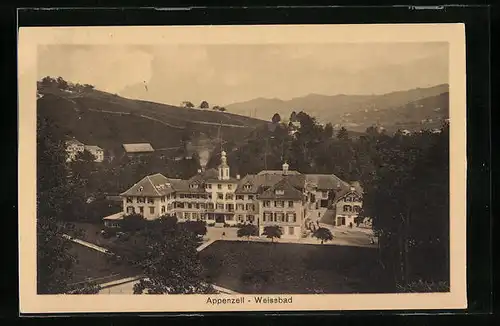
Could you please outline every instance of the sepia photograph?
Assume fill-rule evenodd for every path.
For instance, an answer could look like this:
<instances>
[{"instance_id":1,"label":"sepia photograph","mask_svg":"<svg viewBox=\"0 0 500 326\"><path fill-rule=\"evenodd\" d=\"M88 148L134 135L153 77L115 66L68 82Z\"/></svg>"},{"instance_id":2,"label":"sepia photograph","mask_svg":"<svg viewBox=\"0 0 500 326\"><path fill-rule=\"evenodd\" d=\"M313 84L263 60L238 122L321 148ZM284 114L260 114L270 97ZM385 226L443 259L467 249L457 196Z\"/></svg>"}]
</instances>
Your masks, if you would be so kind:
<instances>
[{"instance_id":1,"label":"sepia photograph","mask_svg":"<svg viewBox=\"0 0 500 326\"><path fill-rule=\"evenodd\" d=\"M465 307L465 58L463 26L458 24L420 25L277 26L264 37L266 26L189 27L25 28L20 38L20 102L20 146L26 146L19 164L25 172L20 178L20 190L28 194L20 214L20 252L21 303L25 293L27 312L164 311L330 310Z\"/></svg>"}]
</instances>

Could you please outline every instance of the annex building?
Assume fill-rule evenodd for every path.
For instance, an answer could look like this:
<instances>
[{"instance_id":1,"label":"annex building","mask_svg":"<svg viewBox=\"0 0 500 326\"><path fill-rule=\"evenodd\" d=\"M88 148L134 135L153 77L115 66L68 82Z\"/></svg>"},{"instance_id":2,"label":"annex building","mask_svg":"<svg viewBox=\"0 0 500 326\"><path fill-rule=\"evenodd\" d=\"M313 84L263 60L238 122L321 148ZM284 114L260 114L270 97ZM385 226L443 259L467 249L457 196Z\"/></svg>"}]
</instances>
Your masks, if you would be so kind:
<instances>
[{"instance_id":1,"label":"annex building","mask_svg":"<svg viewBox=\"0 0 500 326\"><path fill-rule=\"evenodd\" d=\"M123 200L123 211L104 218L106 226L118 226L119 220L128 214L142 214L145 219L152 220L165 215L175 215L180 222L188 220L201 220L219 226L249 223L257 225L261 235L266 225L277 225L282 227L282 238L300 238L305 230L308 223L312 223L325 217L330 217L329 223L339 226L349 226L360 212L362 205L362 189L358 183L349 184L332 174L303 174L289 169L289 165L284 163L281 170L265 170L255 174L232 177L227 162L226 153L222 151L219 169L200 170L188 180L169 178L161 174L148 175L120 195Z\"/></svg>"}]
</instances>

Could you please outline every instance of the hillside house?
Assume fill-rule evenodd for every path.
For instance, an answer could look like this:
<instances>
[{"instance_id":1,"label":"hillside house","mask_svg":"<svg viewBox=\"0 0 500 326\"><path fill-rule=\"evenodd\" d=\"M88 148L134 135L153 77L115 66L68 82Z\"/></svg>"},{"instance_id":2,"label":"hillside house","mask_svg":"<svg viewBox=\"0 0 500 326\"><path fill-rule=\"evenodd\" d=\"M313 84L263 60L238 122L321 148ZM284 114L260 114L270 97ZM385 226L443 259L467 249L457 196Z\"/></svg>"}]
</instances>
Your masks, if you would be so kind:
<instances>
[{"instance_id":1,"label":"hillside house","mask_svg":"<svg viewBox=\"0 0 500 326\"><path fill-rule=\"evenodd\" d=\"M122 144L123 150L124 150L124 154L131 158L143 156L147 155L151 155L154 151L154 150L150 143L131 143L127 144Z\"/></svg>"},{"instance_id":2,"label":"hillside house","mask_svg":"<svg viewBox=\"0 0 500 326\"><path fill-rule=\"evenodd\" d=\"M288 163L284 163L281 170L265 170L255 174L249 174L242 178L238 174L234 179L230 173L230 167L227 162L226 151L221 153L221 162L217 169L199 170L197 174L187 180L170 178L160 174L146 176L130 188L121 194L123 205L122 212L104 218L105 223L114 225L127 214L140 214L150 221L165 215L175 215L180 222L188 220L199 220L220 226L242 223L249 223L257 226L261 235L266 225L279 225L282 229L282 238L300 238L307 227L308 216L319 208L324 213L327 209L335 214L335 224L339 226L348 226L360 210L362 198L362 191L359 185L351 185L330 174L304 174L289 169Z\"/></svg>"},{"instance_id":3,"label":"hillside house","mask_svg":"<svg viewBox=\"0 0 500 326\"><path fill-rule=\"evenodd\" d=\"M70 139L66 141L65 142L65 148L67 155L66 161L69 162L75 160L76 156L80 153L83 153L85 149L85 145L81 142L75 139Z\"/></svg>"}]
</instances>

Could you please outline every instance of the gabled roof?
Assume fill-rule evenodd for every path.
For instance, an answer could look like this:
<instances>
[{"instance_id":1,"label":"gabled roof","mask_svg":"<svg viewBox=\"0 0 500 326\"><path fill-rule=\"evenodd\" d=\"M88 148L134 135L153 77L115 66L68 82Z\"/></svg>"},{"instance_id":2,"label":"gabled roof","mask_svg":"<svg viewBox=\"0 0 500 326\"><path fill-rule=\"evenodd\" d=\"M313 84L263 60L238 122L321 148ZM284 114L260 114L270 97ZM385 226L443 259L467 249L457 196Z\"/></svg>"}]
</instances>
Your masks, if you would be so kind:
<instances>
[{"instance_id":1,"label":"gabled roof","mask_svg":"<svg viewBox=\"0 0 500 326\"><path fill-rule=\"evenodd\" d=\"M304 198L303 193L295 188L290 182L288 176L284 176L281 181L280 181L262 193L258 198L261 199L273 199L294 200L301 200Z\"/></svg>"},{"instance_id":2,"label":"gabled roof","mask_svg":"<svg viewBox=\"0 0 500 326\"><path fill-rule=\"evenodd\" d=\"M333 202L334 204L345 197L350 194L352 194L356 195L360 197L363 197L363 189L360 184L359 182L352 182L350 186L348 183L348 186L343 188L339 191L336 194Z\"/></svg>"},{"instance_id":3,"label":"gabled roof","mask_svg":"<svg viewBox=\"0 0 500 326\"><path fill-rule=\"evenodd\" d=\"M150 143L131 143L129 144L124 144L122 145L124 149L127 153L135 153L150 152L154 152L154 150Z\"/></svg>"},{"instance_id":4,"label":"gabled roof","mask_svg":"<svg viewBox=\"0 0 500 326\"><path fill-rule=\"evenodd\" d=\"M170 179L158 173L159 174L149 175L145 177L126 191L119 195L124 196L147 196L154 197L163 196L170 193L174 192L176 189L173 187L182 180L178 179Z\"/></svg>"}]
</instances>

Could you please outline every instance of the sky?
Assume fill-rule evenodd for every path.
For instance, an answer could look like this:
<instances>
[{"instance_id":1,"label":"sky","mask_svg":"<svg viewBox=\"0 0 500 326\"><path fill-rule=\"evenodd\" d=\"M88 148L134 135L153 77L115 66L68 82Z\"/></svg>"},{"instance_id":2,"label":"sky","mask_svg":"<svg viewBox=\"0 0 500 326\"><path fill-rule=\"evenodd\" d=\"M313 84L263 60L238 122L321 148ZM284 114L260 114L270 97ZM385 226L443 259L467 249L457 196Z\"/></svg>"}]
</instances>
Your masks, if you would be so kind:
<instances>
[{"instance_id":1,"label":"sky","mask_svg":"<svg viewBox=\"0 0 500 326\"><path fill-rule=\"evenodd\" d=\"M38 47L38 79L48 76L60 76L68 81L92 84L98 89L127 97L177 105L184 101L191 101L196 105L205 100L211 105L224 105L259 98L277 98L285 100L310 94L336 95L341 94L380 94L419 87L429 87L448 82L448 43L333 43L329 44L311 44L165 45L144 46L140 45L45 45Z\"/></svg>"}]
</instances>

